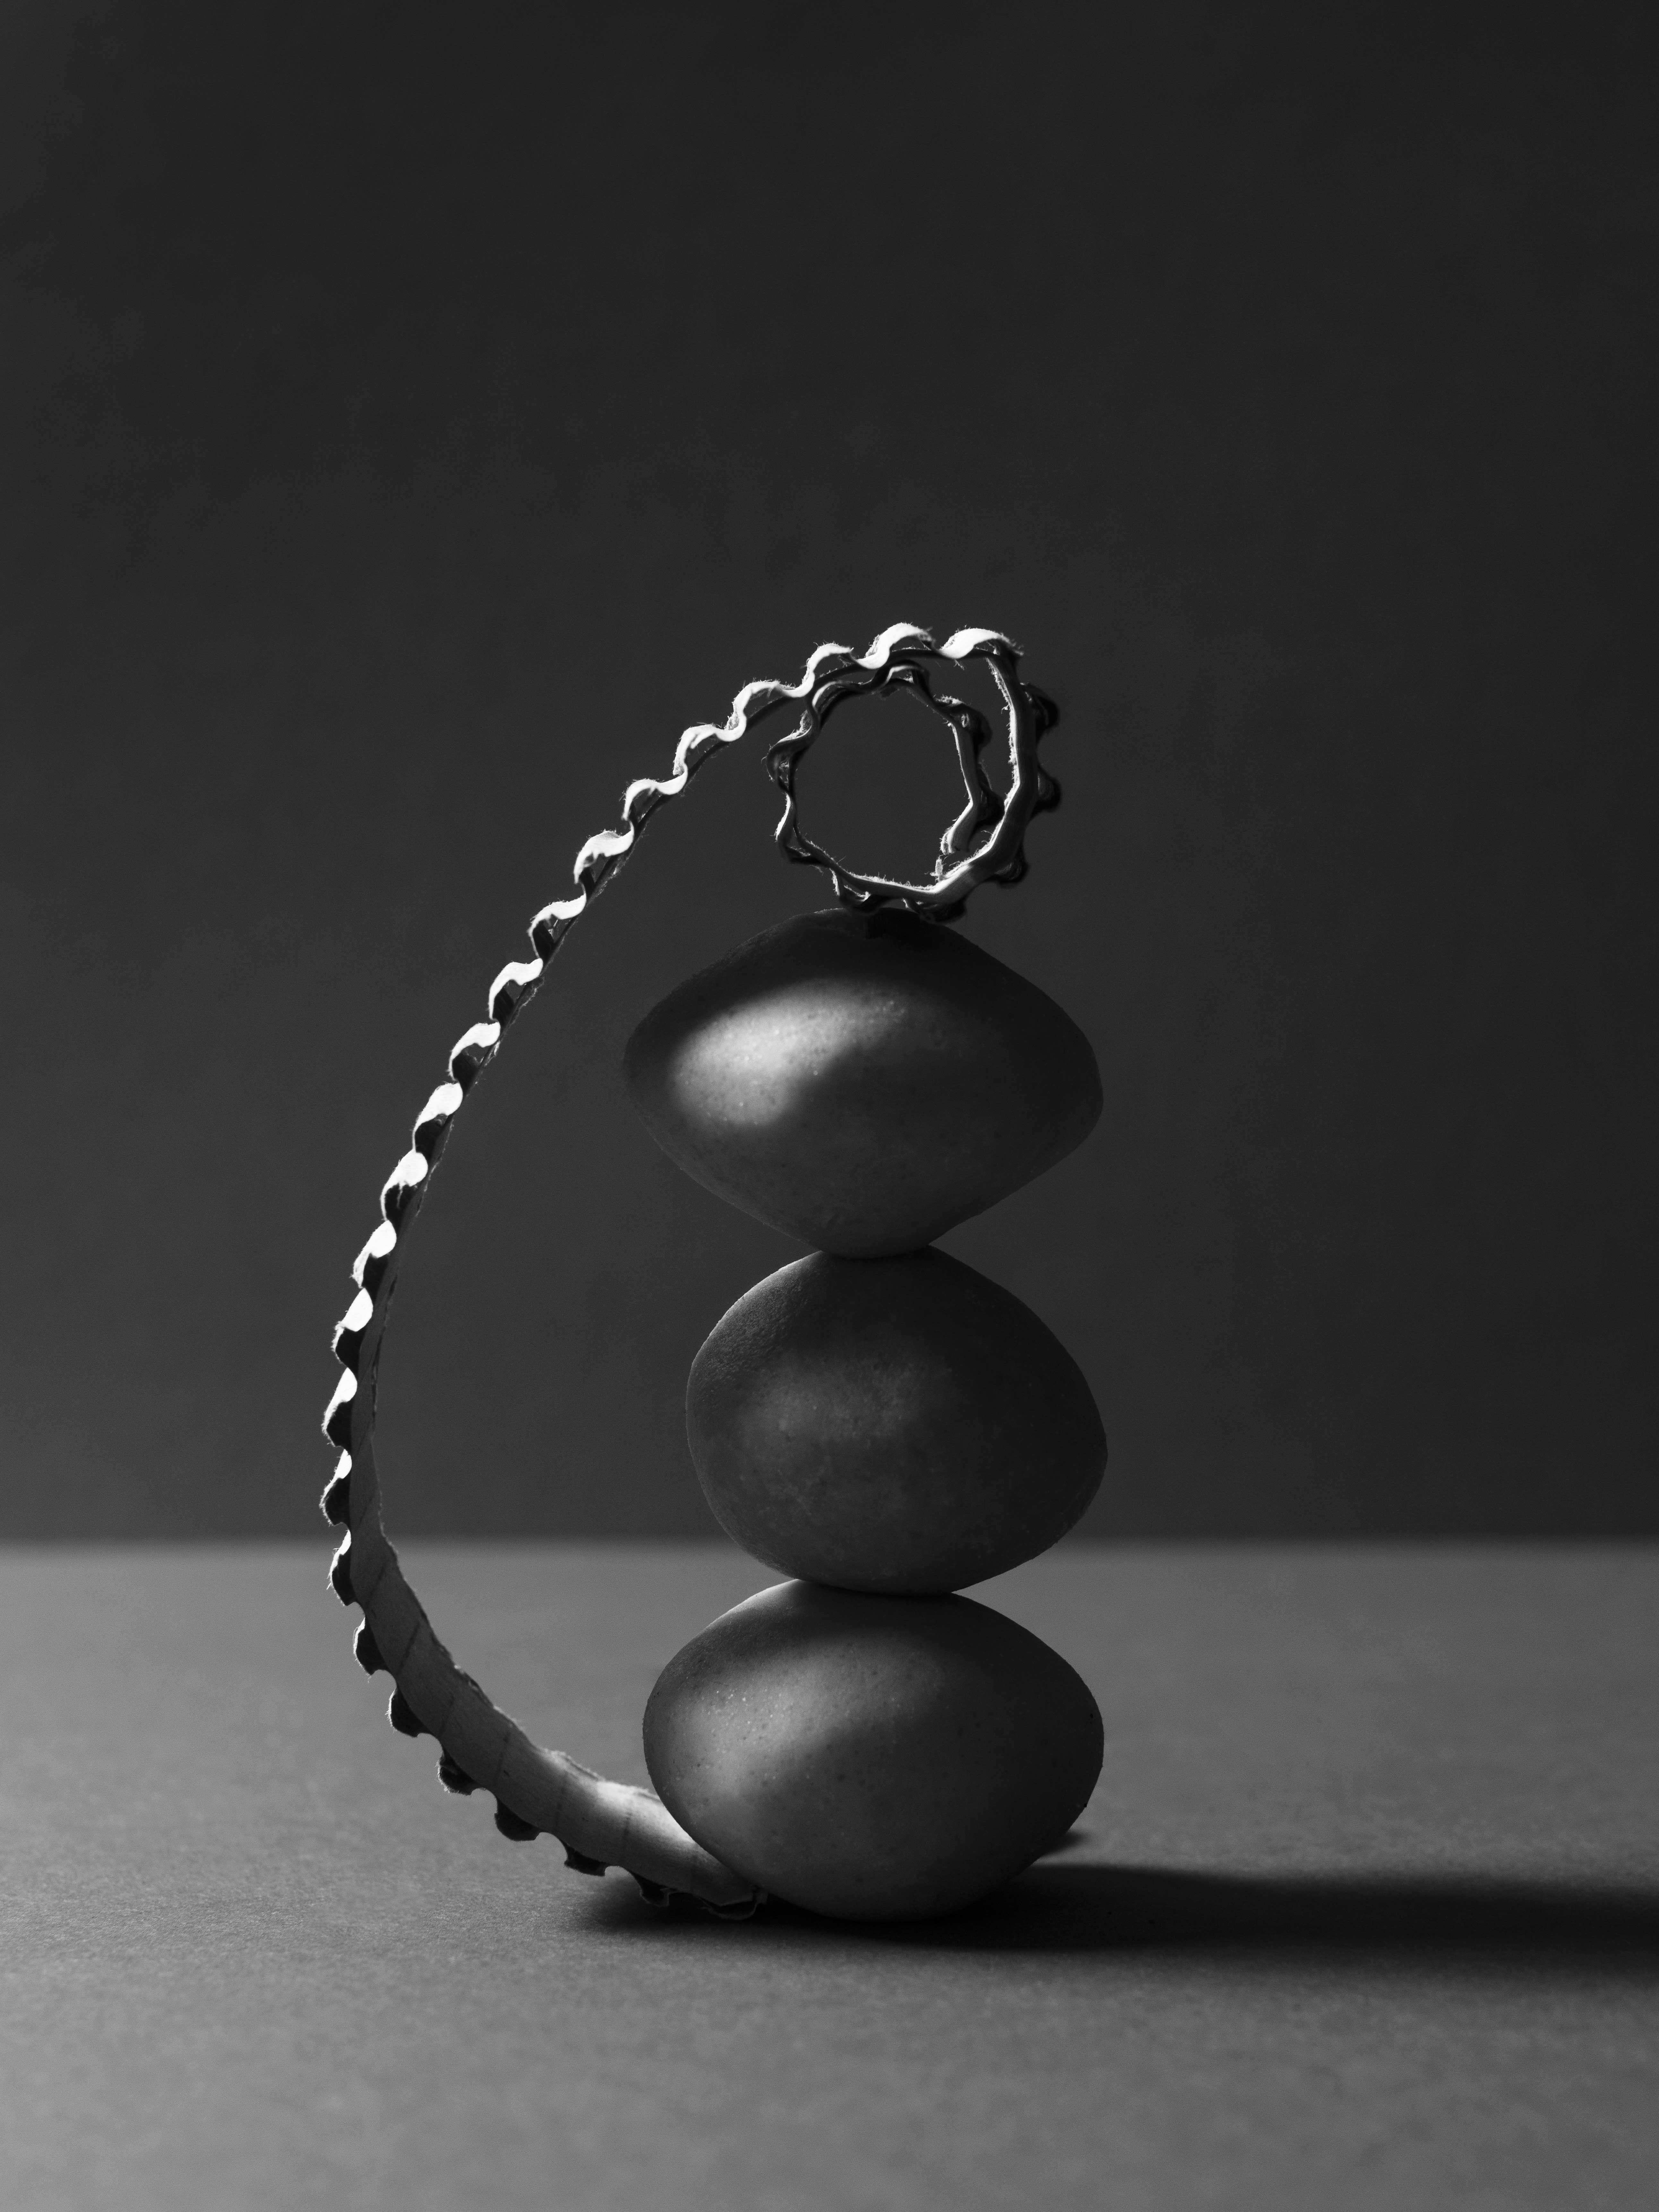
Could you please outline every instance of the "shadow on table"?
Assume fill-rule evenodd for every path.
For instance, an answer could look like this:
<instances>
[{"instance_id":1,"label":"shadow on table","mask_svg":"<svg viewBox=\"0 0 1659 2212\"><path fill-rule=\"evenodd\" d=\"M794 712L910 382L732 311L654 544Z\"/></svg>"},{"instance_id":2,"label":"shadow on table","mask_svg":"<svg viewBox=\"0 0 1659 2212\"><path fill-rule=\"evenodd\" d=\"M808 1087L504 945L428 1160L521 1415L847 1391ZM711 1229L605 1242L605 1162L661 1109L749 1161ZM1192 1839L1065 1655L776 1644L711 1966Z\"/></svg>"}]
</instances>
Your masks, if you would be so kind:
<instances>
[{"instance_id":1,"label":"shadow on table","mask_svg":"<svg viewBox=\"0 0 1659 2212\"><path fill-rule=\"evenodd\" d=\"M1506 1966L1517 1970L1596 1968L1659 1979L1659 1890L1481 1876L1320 1875L1249 1876L1047 1863L1033 1869L1000 1894L950 1922L916 1924L902 1931L904 1940L969 1948L1136 1951L1183 1948L1308 1959L1315 1955Z\"/></svg>"},{"instance_id":2,"label":"shadow on table","mask_svg":"<svg viewBox=\"0 0 1659 2212\"><path fill-rule=\"evenodd\" d=\"M1057 1863L1052 1856L993 1897L945 1920L902 1923L835 1923L775 1901L741 1929L769 1942L836 1940L955 1951L1150 1954L1175 1952L1276 1963L1342 1962L1522 1973L1586 1973L1659 1981L1659 1887L1478 1875L1309 1874L1278 1876L1229 1875ZM615 1927L666 1923L618 1888L605 1900L605 1917Z\"/></svg>"}]
</instances>

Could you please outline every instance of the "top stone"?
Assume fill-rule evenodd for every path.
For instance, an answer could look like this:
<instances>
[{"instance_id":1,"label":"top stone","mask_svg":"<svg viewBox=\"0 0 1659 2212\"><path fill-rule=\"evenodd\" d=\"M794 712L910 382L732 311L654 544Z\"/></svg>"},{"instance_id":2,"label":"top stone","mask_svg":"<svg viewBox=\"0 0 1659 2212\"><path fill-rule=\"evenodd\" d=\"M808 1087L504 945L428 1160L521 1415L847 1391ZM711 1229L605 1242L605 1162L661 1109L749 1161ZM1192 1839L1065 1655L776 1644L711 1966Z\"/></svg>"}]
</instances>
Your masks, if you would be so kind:
<instances>
[{"instance_id":1,"label":"top stone","mask_svg":"<svg viewBox=\"0 0 1659 2212\"><path fill-rule=\"evenodd\" d=\"M662 1148L697 1182L745 1212L820 1249L845 1257L877 1257L918 1249L1043 1172L1079 1144L1100 1113L1101 1087L1092 1050L1079 1028L1039 989L951 929L888 908L861 915L834 908L797 918L762 933L671 992L636 1028L624 1052L623 1075L635 1109Z\"/></svg>"}]
</instances>

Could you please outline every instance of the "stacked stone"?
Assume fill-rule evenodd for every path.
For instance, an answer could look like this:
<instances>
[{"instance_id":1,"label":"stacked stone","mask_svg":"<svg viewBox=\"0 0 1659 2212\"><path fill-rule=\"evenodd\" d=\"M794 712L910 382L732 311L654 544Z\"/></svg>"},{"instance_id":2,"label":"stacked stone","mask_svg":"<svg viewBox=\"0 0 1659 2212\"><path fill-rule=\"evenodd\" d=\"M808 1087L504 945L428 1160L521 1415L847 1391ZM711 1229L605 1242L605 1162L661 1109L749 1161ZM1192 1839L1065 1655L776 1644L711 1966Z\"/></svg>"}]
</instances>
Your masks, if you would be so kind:
<instances>
[{"instance_id":1,"label":"stacked stone","mask_svg":"<svg viewBox=\"0 0 1659 2212\"><path fill-rule=\"evenodd\" d=\"M988 1892L1054 1844L1086 1803L1102 1765L1102 1721L1090 1691L1059 1655L1003 1615L954 1593L1044 1552L1076 1522L1099 1486L1107 1442L1085 1380L1060 1342L1019 1299L932 1245L933 1239L1048 1169L1083 1139L1100 1111L1099 1074L1084 1035L1043 993L949 929L889 908L860 915L836 909L771 929L668 995L629 1040L623 1071L635 1106L669 1156L711 1191L817 1249L753 1287L721 1320L694 1361L687 1397L690 1446L712 1511L740 1546L793 1578L739 1605L693 1639L661 1674L645 1714L646 1758L658 1794L696 1842L765 1891L817 1912L879 1920L948 1912Z\"/></svg>"}]
</instances>

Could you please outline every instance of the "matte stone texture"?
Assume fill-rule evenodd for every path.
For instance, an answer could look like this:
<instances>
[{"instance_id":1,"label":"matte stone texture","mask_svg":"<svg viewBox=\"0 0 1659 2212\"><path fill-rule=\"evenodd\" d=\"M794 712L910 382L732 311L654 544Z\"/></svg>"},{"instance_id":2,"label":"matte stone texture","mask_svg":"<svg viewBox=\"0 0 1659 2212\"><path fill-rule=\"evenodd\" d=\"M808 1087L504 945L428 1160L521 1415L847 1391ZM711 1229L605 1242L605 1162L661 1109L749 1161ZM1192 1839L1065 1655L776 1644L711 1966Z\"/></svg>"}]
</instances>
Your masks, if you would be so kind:
<instances>
[{"instance_id":1,"label":"matte stone texture","mask_svg":"<svg viewBox=\"0 0 1659 2212\"><path fill-rule=\"evenodd\" d=\"M1059 1340L1021 1300L960 1261L932 1249L882 1260L848 1260L816 1253L781 1269L744 1294L709 1334L690 1370L687 1435L703 1490L720 1524L751 1554L790 1574L845 1589L895 1595L944 1594L1037 1557L1076 1522L1097 1492L1107 1456L1107 1439L1086 1380Z\"/></svg>"},{"instance_id":2,"label":"matte stone texture","mask_svg":"<svg viewBox=\"0 0 1659 2212\"><path fill-rule=\"evenodd\" d=\"M1033 985L950 929L885 909L863 915L832 910L802 916L760 934L668 994L636 1029L624 1053L624 1076L635 1108L662 1148L696 1181L745 1212L826 1252L866 1257L918 1249L1053 1166L1084 1139L1101 1111L1100 1079L1088 1040L1064 1012Z\"/></svg>"},{"instance_id":3,"label":"matte stone texture","mask_svg":"<svg viewBox=\"0 0 1659 2212\"><path fill-rule=\"evenodd\" d=\"M1058 1653L1003 1615L963 1598L893 1599L832 1590L796 1581L756 1595L722 1616L674 1657L653 1688L643 1720L646 1760L658 1793L696 1839L770 1893L823 1915L878 1921L933 1917L965 1906L1011 1879L1060 1839L1088 1802L1101 1768L1104 1731L1089 1689Z\"/></svg>"}]
</instances>

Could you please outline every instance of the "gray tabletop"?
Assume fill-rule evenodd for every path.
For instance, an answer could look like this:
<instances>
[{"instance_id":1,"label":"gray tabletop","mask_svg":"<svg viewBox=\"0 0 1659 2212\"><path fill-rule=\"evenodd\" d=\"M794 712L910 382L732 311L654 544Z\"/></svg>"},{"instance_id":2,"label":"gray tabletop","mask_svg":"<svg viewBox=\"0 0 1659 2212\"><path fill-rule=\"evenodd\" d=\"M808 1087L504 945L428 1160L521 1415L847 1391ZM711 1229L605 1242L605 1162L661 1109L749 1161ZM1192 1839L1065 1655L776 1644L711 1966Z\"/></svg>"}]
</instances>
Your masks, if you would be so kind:
<instances>
[{"instance_id":1,"label":"gray tabletop","mask_svg":"<svg viewBox=\"0 0 1659 2212\"><path fill-rule=\"evenodd\" d=\"M502 1841L482 1799L448 1799L433 1779L433 1746L396 1737L349 1653L350 1622L323 1586L326 1551L270 1547L0 1553L0 1636L8 1722L0 1780L3 1915L0 2203L21 2208L1403 2208L1651 2207L1659 2182L1659 1554L1596 1549L1068 1548L975 1593L1046 1636L1091 1682L1107 1719L1107 1770L1078 1835L1001 1896L954 1922L860 1929L775 1907L746 1925L647 1907L626 1879L568 1874L554 1845ZM657 1668L708 1619L772 1577L714 1546L406 1546L411 1577L457 1656L536 1735L623 1778L643 1779L637 1719Z\"/></svg>"}]
</instances>

